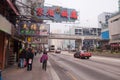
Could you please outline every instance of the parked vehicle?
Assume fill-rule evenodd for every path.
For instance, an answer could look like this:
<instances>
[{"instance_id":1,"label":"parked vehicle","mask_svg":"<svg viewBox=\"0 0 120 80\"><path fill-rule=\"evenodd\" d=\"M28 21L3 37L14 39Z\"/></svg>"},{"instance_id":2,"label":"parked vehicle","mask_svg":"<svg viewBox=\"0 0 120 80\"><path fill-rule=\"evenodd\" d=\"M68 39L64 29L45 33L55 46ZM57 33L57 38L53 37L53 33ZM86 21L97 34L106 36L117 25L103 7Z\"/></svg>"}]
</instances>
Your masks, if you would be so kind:
<instances>
[{"instance_id":1,"label":"parked vehicle","mask_svg":"<svg viewBox=\"0 0 120 80\"><path fill-rule=\"evenodd\" d=\"M84 50L79 50L81 51L77 51L74 55L75 58L84 58L85 60L85 58L89 59L92 55L91 53Z\"/></svg>"}]
</instances>

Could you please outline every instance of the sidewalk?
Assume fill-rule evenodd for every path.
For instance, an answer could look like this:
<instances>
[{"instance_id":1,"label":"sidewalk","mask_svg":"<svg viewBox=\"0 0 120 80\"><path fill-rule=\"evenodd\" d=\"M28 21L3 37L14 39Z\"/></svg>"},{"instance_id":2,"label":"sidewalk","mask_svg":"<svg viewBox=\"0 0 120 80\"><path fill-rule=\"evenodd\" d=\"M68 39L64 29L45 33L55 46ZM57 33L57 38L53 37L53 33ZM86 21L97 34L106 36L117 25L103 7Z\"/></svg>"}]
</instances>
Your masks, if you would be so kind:
<instances>
[{"instance_id":1,"label":"sidewalk","mask_svg":"<svg viewBox=\"0 0 120 80\"><path fill-rule=\"evenodd\" d=\"M42 65L39 61L39 59L41 55L37 54L38 55L34 57L33 66L32 71L28 71L26 70L28 69L24 68L21 69L17 67L17 64L9 68L4 70L2 73L3 80L53 80L51 75L50 68L51 70L51 66L49 63L47 66L47 70L45 71L46 70L42 70Z\"/></svg>"}]
</instances>

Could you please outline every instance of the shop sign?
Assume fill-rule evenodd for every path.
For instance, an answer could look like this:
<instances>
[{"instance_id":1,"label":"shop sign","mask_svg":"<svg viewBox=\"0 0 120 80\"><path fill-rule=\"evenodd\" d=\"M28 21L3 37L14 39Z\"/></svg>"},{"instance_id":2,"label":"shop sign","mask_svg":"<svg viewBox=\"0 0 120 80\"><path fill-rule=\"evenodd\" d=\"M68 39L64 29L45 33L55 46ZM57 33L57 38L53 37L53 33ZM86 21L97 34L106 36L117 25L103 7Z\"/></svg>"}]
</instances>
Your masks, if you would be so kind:
<instances>
[{"instance_id":1,"label":"shop sign","mask_svg":"<svg viewBox=\"0 0 120 80\"><path fill-rule=\"evenodd\" d=\"M59 7L54 6L52 7L43 6L45 7L36 7L36 9L34 13L35 13L35 17L36 15L39 19L48 20L52 20L58 22L64 21L73 22L78 19L78 15L76 10L75 9L71 9Z\"/></svg>"},{"instance_id":2,"label":"shop sign","mask_svg":"<svg viewBox=\"0 0 120 80\"><path fill-rule=\"evenodd\" d=\"M48 42L48 37L43 37L41 38L37 37L33 37L33 39L32 43L37 43L35 44L42 43L47 44Z\"/></svg>"},{"instance_id":3,"label":"shop sign","mask_svg":"<svg viewBox=\"0 0 120 80\"><path fill-rule=\"evenodd\" d=\"M48 24L46 24L34 23L22 22L18 25L20 26L19 29L20 27L19 32L20 35L31 36L45 36L49 35L50 29L50 25Z\"/></svg>"},{"instance_id":4,"label":"shop sign","mask_svg":"<svg viewBox=\"0 0 120 80\"><path fill-rule=\"evenodd\" d=\"M12 25L6 18L1 15L0 16L0 31L2 31L6 33L11 35Z\"/></svg>"},{"instance_id":5,"label":"shop sign","mask_svg":"<svg viewBox=\"0 0 120 80\"><path fill-rule=\"evenodd\" d=\"M27 41L30 42L32 41L32 38L31 37L27 37Z\"/></svg>"}]
</instances>

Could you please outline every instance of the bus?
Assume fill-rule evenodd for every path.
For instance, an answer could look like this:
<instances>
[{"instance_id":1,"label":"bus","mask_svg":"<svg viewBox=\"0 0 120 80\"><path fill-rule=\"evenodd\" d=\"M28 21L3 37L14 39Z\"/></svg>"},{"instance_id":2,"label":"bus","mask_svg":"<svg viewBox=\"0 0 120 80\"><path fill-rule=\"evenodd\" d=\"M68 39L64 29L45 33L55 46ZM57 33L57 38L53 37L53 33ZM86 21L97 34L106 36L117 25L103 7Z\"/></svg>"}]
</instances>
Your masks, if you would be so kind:
<instances>
[{"instance_id":1,"label":"bus","mask_svg":"<svg viewBox=\"0 0 120 80\"><path fill-rule=\"evenodd\" d=\"M50 52L54 52L55 50L55 45L50 45L50 50L49 48Z\"/></svg>"}]
</instances>

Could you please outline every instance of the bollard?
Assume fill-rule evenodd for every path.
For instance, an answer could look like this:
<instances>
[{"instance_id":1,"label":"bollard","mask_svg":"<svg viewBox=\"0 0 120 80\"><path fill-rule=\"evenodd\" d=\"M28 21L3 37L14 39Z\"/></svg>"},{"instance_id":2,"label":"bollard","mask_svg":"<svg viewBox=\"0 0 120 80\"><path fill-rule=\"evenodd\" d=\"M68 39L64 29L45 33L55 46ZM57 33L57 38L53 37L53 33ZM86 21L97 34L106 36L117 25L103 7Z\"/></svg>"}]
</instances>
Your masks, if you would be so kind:
<instances>
[{"instance_id":1,"label":"bollard","mask_svg":"<svg viewBox=\"0 0 120 80\"><path fill-rule=\"evenodd\" d=\"M0 80L2 80L2 71L0 69Z\"/></svg>"}]
</instances>

